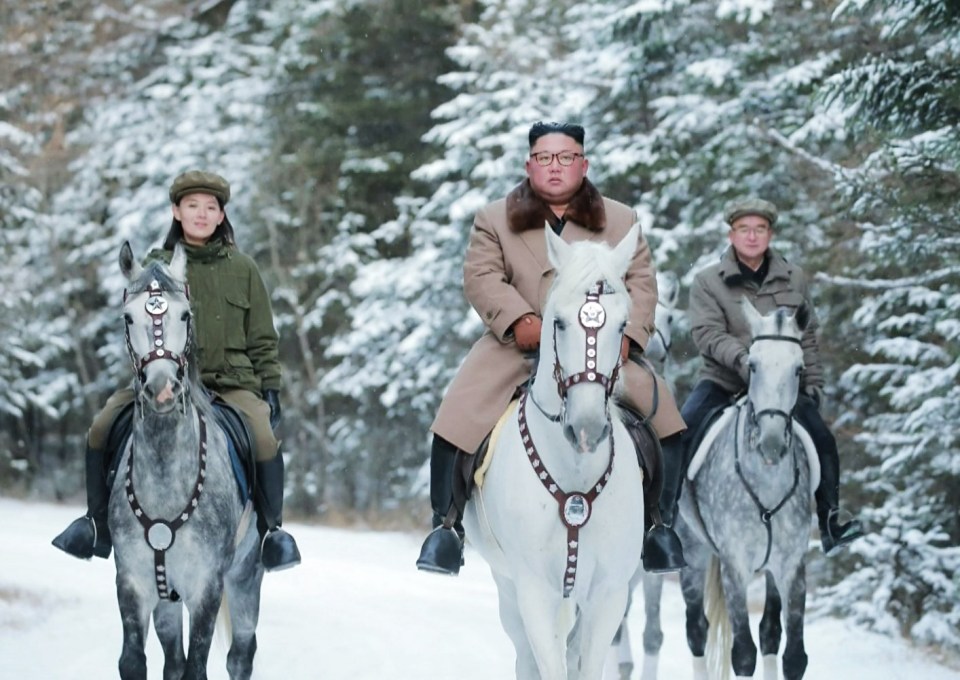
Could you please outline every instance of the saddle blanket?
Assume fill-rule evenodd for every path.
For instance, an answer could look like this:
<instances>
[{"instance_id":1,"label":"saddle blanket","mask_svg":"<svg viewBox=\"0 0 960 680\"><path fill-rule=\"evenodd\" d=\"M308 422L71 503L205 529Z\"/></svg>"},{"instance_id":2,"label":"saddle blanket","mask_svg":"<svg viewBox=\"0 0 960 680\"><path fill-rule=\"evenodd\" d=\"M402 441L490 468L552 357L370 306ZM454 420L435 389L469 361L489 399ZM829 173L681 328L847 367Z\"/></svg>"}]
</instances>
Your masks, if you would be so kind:
<instances>
[{"instance_id":1,"label":"saddle blanket","mask_svg":"<svg viewBox=\"0 0 960 680\"><path fill-rule=\"evenodd\" d=\"M519 399L514 399L508 406L503 414L500 418L490 434L489 441L481 462L474 472L474 482L477 487L482 487L484 477L492 461L492 455L498 441L501 432L505 424L514 420L514 414L518 406Z\"/></svg>"},{"instance_id":2,"label":"saddle blanket","mask_svg":"<svg viewBox=\"0 0 960 680\"><path fill-rule=\"evenodd\" d=\"M736 418L738 408L745 404L747 397L744 396L735 403L725 408L705 433L688 467L687 476L688 480L694 480L705 460L715 440L730 421ZM820 473L819 459L811 437L807 431L794 419L792 425L794 434L803 445L807 455L810 478L810 494L812 495L819 485Z\"/></svg>"}]
</instances>

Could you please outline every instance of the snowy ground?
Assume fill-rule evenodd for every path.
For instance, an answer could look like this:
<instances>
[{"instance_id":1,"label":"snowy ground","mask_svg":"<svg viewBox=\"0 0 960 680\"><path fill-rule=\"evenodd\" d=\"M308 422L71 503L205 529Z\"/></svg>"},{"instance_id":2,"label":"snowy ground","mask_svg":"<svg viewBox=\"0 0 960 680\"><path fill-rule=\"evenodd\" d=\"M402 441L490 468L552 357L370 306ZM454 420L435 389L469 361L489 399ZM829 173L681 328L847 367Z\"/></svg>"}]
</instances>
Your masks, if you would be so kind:
<instances>
[{"instance_id":1,"label":"snowy ground","mask_svg":"<svg viewBox=\"0 0 960 680\"><path fill-rule=\"evenodd\" d=\"M255 677L266 680L506 680L513 677L513 649L499 625L495 590L486 565L469 548L461 577L454 579L418 573L414 566L421 536L402 533L355 532L290 524L305 560L299 568L265 576ZM0 678L27 680L88 680L115 677L121 642L121 630L114 590L113 561L79 562L50 547L49 540L81 511L77 508L0 499L0 542L4 554L0 566ZM960 680L960 671L947 669L904 643L857 631L838 620L818 620L808 624L806 646L810 659L807 680ZM663 604L665 640L661 662L661 678L683 680L693 676L683 634L682 604L675 580L666 583ZM215 645L210 662L210 680L225 679L225 648ZM153 635L147 649L151 676L159 679L162 658ZM630 615L639 669L642 606Z\"/></svg>"}]
</instances>

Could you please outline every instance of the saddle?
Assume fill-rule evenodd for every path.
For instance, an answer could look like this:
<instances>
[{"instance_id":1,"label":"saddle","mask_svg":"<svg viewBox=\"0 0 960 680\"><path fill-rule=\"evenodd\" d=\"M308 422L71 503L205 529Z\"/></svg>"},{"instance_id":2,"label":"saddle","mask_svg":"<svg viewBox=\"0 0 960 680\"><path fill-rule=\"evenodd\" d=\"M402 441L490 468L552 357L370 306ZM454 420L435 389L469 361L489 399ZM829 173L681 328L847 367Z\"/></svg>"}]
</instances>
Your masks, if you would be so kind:
<instances>
[{"instance_id":1,"label":"saddle","mask_svg":"<svg viewBox=\"0 0 960 680\"><path fill-rule=\"evenodd\" d=\"M232 467L237 484L240 503L244 504L250 499L255 483L255 463L253 454L252 439L247 423L239 411L216 395L211 395L211 403L216 421L226 438ZM132 434L135 402L130 402L119 411L112 424L107 439L106 450L107 468L104 472L107 480L108 488L112 487L122 456Z\"/></svg>"}]
</instances>

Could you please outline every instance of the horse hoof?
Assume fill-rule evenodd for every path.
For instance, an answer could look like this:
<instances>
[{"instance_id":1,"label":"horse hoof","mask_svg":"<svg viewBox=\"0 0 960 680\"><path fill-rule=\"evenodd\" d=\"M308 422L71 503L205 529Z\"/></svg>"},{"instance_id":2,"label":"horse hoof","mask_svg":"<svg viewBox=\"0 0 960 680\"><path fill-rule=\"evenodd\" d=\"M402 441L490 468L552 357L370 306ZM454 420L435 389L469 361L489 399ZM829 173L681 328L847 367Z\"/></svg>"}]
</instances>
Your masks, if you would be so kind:
<instances>
[{"instance_id":1,"label":"horse hoof","mask_svg":"<svg viewBox=\"0 0 960 680\"><path fill-rule=\"evenodd\" d=\"M458 575L463 559L463 544L456 532L451 528L440 526L435 529L428 535L423 544L420 555L416 563L417 568L423 571L454 576Z\"/></svg>"}]
</instances>

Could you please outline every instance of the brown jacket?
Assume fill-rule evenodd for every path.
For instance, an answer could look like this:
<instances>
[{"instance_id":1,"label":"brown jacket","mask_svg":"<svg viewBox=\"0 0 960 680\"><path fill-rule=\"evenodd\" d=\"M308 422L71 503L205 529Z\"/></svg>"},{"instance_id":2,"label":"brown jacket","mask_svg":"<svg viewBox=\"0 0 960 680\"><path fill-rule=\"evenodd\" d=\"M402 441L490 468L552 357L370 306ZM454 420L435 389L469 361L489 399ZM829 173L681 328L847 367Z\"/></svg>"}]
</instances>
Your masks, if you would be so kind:
<instances>
[{"instance_id":1,"label":"brown jacket","mask_svg":"<svg viewBox=\"0 0 960 680\"><path fill-rule=\"evenodd\" d=\"M761 314L767 314L781 306L794 310L806 302L810 320L802 338L805 365L800 388L822 388L823 374L816 333L818 325L809 297L806 276L801 268L788 262L772 248L768 250L769 270L761 286L742 276L732 247L725 251L720 261L701 270L695 277L691 290L688 316L694 341L703 359L699 377L716 383L733 393L745 390L746 386L739 373L741 364L745 359L751 336L749 326L739 306L741 297L747 297Z\"/></svg>"},{"instance_id":2,"label":"brown jacket","mask_svg":"<svg viewBox=\"0 0 960 680\"><path fill-rule=\"evenodd\" d=\"M431 430L464 451L474 452L502 414L516 388L527 381L533 367L518 349L510 326L527 312L540 316L554 273L546 252L544 226L547 208L524 181L505 198L485 206L476 216L464 263L464 293L487 328L468 354L447 391ZM637 219L630 207L603 197L587 180L568 207L562 237L567 243L588 239L616 245ZM654 314L657 296L655 273L648 246L641 234L634 261L625 278L633 302L626 334L643 349L654 330ZM623 367L623 400L648 416L652 410L654 377L631 360ZM659 403L651 423L661 438L683 430L685 426L667 384L657 376Z\"/></svg>"}]
</instances>

